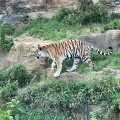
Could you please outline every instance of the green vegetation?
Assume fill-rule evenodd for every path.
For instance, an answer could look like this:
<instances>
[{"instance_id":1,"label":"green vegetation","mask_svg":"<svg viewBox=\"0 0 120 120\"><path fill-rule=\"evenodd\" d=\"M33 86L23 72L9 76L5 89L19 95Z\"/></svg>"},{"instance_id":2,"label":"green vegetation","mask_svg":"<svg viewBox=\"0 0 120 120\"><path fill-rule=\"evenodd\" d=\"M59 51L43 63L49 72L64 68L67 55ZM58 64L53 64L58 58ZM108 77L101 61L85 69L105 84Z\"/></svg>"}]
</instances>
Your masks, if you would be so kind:
<instances>
[{"instance_id":1,"label":"green vegetation","mask_svg":"<svg viewBox=\"0 0 120 120\"><path fill-rule=\"evenodd\" d=\"M43 37L45 39L49 39L58 40L62 38L69 38L67 39L75 38L79 33L80 35L81 30L80 32L81 27L80 25L72 26L66 24L65 26L65 24L54 19L50 20L46 18L44 18L40 16L34 21L31 21L30 24L27 25L22 28L21 30L17 30L14 34L16 36L18 36L24 33L28 30L28 33L33 36L38 37ZM78 30L80 31L77 31Z\"/></svg>"},{"instance_id":2,"label":"green vegetation","mask_svg":"<svg viewBox=\"0 0 120 120\"><path fill-rule=\"evenodd\" d=\"M13 44L13 40L9 38L10 39L6 38L6 28L4 23L2 23L1 25L1 29L0 33L1 31L0 36L0 50L2 50L8 52L12 46ZM10 29L11 28L7 29L8 34L10 31L9 32Z\"/></svg>"},{"instance_id":3,"label":"green vegetation","mask_svg":"<svg viewBox=\"0 0 120 120\"><path fill-rule=\"evenodd\" d=\"M2 88L1 91L1 98L5 101L9 101L13 98L18 94L18 88L25 86L29 84L32 78L32 74L30 74L27 70L24 65L20 64L16 64L18 65L14 65L9 68L8 67L5 71L4 69L0 69L0 88Z\"/></svg>"},{"instance_id":4,"label":"green vegetation","mask_svg":"<svg viewBox=\"0 0 120 120\"><path fill-rule=\"evenodd\" d=\"M0 119L3 120L20 120L20 115L22 114L26 114L23 108L21 106L20 108L19 101L15 99L12 99L10 103L9 101L2 112L2 108L0 111Z\"/></svg>"},{"instance_id":5,"label":"green vegetation","mask_svg":"<svg viewBox=\"0 0 120 120\"><path fill-rule=\"evenodd\" d=\"M93 112L95 116L91 116L91 118L96 117L97 119L103 117L103 113L106 111L110 110L111 114L114 110L114 112L119 109L119 102L120 98L119 89L119 80L114 79L113 77L109 75L105 75L103 79L99 79L93 78L92 80L86 81L73 82L69 81L70 82L64 82L53 80L49 80L49 81L44 78L44 80L41 85L35 84L31 86L28 87L24 90L18 95L18 99L22 101L22 103L28 107L29 115L30 116L23 116L23 119L31 119L29 120L36 119L38 120L45 116L45 120L52 120L47 118L53 118L56 120L59 116L61 119L65 119L69 120L71 117L71 120L74 119L81 118L81 119L86 117L82 114L84 114L85 110L84 108L86 104L86 100L88 99L89 106L92 105L98 105L99 107L98 109ZM97 113L99 112L100 109L102 113ZM116 98L116 99L113 98L117 97ZM37 113L34 112L36 111ZM58 112L58 117L57 115Z\"/></svg>"},{"instance_id":6,"label":"green vegetation","mask_svg":"<svg viewBox=\"0 0 120 120\"><path fill-rule=\"evenodd\" d=\"M88 80L78 81L61 81L54 79L47 78L46 74L40 74L35 71L34 73L30 73L27 70L24 65L18 64L19 65L14 65L9 68L4 69L0 69L0 120L79 120L86 120L86 102L88 101L89 108L90 107L95 105L95 109L88 115L90 120L96 119L98 120L102 120L104 116L104 112L108 114L109 120L117 120L116 116L120 109L120 79L116 79L114 75L107 73L100 77L90 76ZM87 6L80 6L81 3L79 3L79 9L72 9L61 7L60 9L52 19L43 18L40 14L37 19L28 23L27 16L21 21L26 24L20 29L15 30L11 25L5 24L0 21L0 50L9 51L13 44L13 40L6 37L12 35L15 37L19 36L24 33L27 33L32 36L41 38L46 39L58 40L63 39L72 39L85 34L89 34L97 32L104 32L107 30L116 29L120 29L120 13L112 13L110 16L106 7L100 4L93 5ZM120 69L120 51L114 53L110 56L101 56L95 53L92 53L91 57L94 64L94 71L100 71L104 68ZM89 67L85 63L81 62L77 70L80 74L89 75ZM67 69L72 66L72 60L68 60L63 63L63 73ZM51 62L48 60L46 64L48 68ZM37 81L33 80L37 78ZM37 76L33 77L34 74ZM23 107L25 110L24 112Z\"/></svg>"},{"instance_id":7,"label":"green vegetation","mask_svg":"<svg viewBox=\"0 0 120 120\"><path fill-rule=\"evenodd\" d=\"M0 78L0 82L4 84L0 84L0 87L2 87L8 83L17 83L15 84L19 87L22 87L28 84L29 84L30 80L31 80L32 76L27 70L24 65L20 64L16 64L18 65L14 65L10 67L5 70L4 69L0 69L0 76L1 74Z\"/></svg>"},{"instance_id":8,"label":"green vegetation","mask_svg":"<svg viewBox=\"0 0 120 120\"><path fill-rule=\"evenodd\" d=\"M104 31L102 32L109 30L116 30L114 29L120 30L120 19L116 19L112 21L104 26Z\"/></svg>"},{"instance_id":9,"label":"green vegetation","mask_svg":"<svg viewBox=\"0 0 120 120\"><path fill-rule=\"evenodd\" d=\"M17 81L19 87L25 86L25 85L29 83L32 76L30 74L27 70L24 65L20 64L16 65L14 65L10 68L7 69L7 73L9 77L9 79L12 83L13 82Z\"/></svg>"},{"instance_id":10,"label":"green vegetation","mask_svg":"<svg viewBox=\"0 0 120 120\"><path fill-rule=\"evenodd\" d=\"M15 78L17 81L20 77L22 81L23 80L19 75L17 79L15 72L16 73L20 73L21 76L25 75L26 76L27 76L26 72L20 72L25 70L26 70L22 65L18 65L11 67L12 69L8 68L7 70L2 71L3 77L3 79L1 75L1 80L5 80L4 79L7 73L9 80L10 78L11 84L8 80L8 84L7 84L1 88L1 93L0 95L4 104L5 103L9 101L14 98L15 98L20 101L21 105L25 109L28 114L21 114L19 115L20 119L25 120L42 120L44 117L44 120L71 120L81 118L79 119L84 120L86 119L85 108L86 104L86 100L88 100L88 105L91 106L96 106L98 107L91 112L90 111L89 118L94 119L101 119L104 117L104 113L108 111L109 111L108 117L112 120L116 120L115 115L120 108L119 109L120 103L120 94L119 92L120 80L114 78L114 75L105 73L104 76L98 78L94 76L90 77L89 80L77 81L68 81L66 82L53 79L53 80L47 78L47 76L45 75L40 76L40 82L38 83L34 83L30 84L23 88L18 88L16 85ZM97 55L94 52L92 55L92 59L95 64L95 71L99 71L106 67L117 69L120 69L119 66L120 57L119 52L106 57ZM81 62L78 69L78 73L80 70L80 73L89 74L89 67ZM63 67L64 71L66 69L66 65L64 65ZM72 60L71 62L70 60L69 65L72 64ZM8 109L3 110L8 112ZM7 112L6 115L10 116ZM67 63L68 66L68 64L68 60L65 64ZM9 75L9 72L7 71L11 71ZM18 113L14 114L15 115Z\"/></svg>"},{"instance_id":11,"label":"green vegetation","mask_svg":"<svg viewBox=\"0 0 120 120\"><path fill-rule=\"evenodd\" d=\"M4 101L10 101L11 99L11 98L15 97L18 93L18 87L13 83L9 84L6 84L8 85L4 86L1 92L1 96Z\"/></svg>"},{"instance_id":12,"label":"green vegetation","mask_svg":"<svg viewBox=\"0 0 120 120\"><path fill-rule=\"evenodd\" d=\"M49 19L42 17L40 14L37 19L24 26L24 27L15 31L14 34L15 37L19 36L24 33L26 32L31 35L37 37L49 40L50 39L54 40L67 39L72 39L77 37L81 35L95 33L105 32L106 30L115 29L120 29L119 25L120 19L120 14L116 13L112 13L110 16L108 13L108 9L104 6L100 4L95 4L97 5L91 5L89 9L89 11L82 12L77 9L76 10L63 7L61 7L54 17L51 19Z\"/></svg>"}]
</instances>

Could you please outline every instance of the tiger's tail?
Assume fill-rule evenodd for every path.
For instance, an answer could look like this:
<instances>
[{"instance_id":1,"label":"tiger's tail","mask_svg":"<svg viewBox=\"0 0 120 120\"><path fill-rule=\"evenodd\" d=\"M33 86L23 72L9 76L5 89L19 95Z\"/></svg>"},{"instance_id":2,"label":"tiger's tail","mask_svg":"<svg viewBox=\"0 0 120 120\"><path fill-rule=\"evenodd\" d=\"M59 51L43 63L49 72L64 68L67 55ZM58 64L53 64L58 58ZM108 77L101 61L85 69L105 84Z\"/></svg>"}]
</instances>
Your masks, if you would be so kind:
<instances>
[{"instance_id":1,"label":"tiger's tail","mask_svg":"<svg viewBox=\"0 0 120 120\"><path fill-rule=\"evenodd\" d=\"M108 47L110 51L108 52L104 52L93 45L91 43L91 48L95 51L101 55L106 56L108 56L112 54L113 52L113 48L112 47Z\"/></svg>"}]
</instances>

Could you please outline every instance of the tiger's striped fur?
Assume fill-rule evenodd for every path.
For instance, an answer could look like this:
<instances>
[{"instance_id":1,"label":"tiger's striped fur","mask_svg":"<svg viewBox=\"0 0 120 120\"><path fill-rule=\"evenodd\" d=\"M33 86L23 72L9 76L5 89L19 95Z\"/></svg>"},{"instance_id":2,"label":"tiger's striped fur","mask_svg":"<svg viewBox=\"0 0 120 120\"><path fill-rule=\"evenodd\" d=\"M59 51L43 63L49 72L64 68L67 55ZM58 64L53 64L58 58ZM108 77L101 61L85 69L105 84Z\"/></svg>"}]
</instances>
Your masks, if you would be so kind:
<instances>
[{"instance_id":1,"label":"tiger's striped fur","mask_svg":"<svg viewBox=\"0 0 120 120\"><path fill-rule=\"evenodd\" d=\"M70 72L76 69L77 69L78 65L81 59L82 60L90 67L90 70L93 70L93 64L90 57L90 52L93 50L100 54L105 56L109 55L113 52L113 48L111 47L109 47L110 51L106 53L101 51L97 47L90 43L89 42L81 41L77 39L74 40L70 40L56 43L52 43L48 45L42 46L38 45L38 48L35 56L38 60L41 57L48 57L52 59L53 60L52 65L52 69L54 69L57 65L57 70L54 75L54 77L58 77L60 75L62 68L62 63L65 59L69 58L73 58L74 60L72 68L66 71Z\"/></svg>"}]
</instances>

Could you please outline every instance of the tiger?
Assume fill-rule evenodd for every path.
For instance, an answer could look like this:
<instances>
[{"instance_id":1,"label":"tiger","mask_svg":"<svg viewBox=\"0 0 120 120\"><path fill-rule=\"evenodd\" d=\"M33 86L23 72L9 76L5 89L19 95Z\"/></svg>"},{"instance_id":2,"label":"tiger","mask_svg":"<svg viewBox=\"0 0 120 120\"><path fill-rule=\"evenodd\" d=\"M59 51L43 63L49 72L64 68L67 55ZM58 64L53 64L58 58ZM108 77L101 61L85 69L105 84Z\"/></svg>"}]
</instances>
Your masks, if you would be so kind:
<instances>
[{"instance_id":1,"label":"tiger","mask_svg":"<svg viewBox=\"0 0 120 120\"><path fill-rule=\"evenodd\" d=\"M69 58L73 59L73 64L71 68L71 69L66 70L67 72L71 72L77 69L78 65L81 60L87 64L88 64L88 65L90 69L90 71L92 71L94 67L94 66L91 59L90 54L92 50L93 52L93 50L101 55L107 56L112 54L113 50L113 48L111 47L107 47L109 48L109 52L104 52L96 47L96 46L91 43L84 41L76 39L72 39L74 40L67 40L59 42L51 43L47 45L42 46L41 47L39 43L38 46L38 47L35 53L35 58L40 59L42 57L47 57L53 60L51 66L52 69L55 69L56 67L56 72L54 73L54 77L59 77L62 69L62 64L65 59L69 59Z\"/></svg>"}]
</instances>

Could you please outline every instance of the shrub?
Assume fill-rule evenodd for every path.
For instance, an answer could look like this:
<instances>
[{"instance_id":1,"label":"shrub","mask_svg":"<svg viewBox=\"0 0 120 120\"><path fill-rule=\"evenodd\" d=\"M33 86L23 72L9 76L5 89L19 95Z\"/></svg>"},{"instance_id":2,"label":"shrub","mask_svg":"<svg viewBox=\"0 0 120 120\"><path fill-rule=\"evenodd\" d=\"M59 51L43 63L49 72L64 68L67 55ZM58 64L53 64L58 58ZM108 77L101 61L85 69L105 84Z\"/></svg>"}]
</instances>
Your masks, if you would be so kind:
<instances>
[{"instance_id":1,"label":"shrub","mask_svg":"<svg viewBox=\"0 0 120 120\"><path fill-rule=\"evenodd\" d=\"M111 30L120 29L120 19L114 19L116 20L112 21L104 26L104 28L103 32L108 31L106 30Z\"/></svg>"},{"instance_id":2,"label":"shrub","mask_svg":"<svg viewBox=\"0 0 120 120\"><path fill-rule=\"evenodd\" d=\"M13 82L17 81L19 87L20 87L24 86L30 82L31 76L29 72L27 70L24 65L20 64L16 65L14 65L7 70L10 81Z\"/></svg>"},{"instance_id":3,"label":"shrub","mask_svg":"<svg viewBox=\"0 0 120 120\"><path fill-rule=\"evenodd\" d=\"M58 13L54 16L54 19L56 19L58 22L62 22L70 25L76 24L77 22L79 23L80 22L79 19L81 19L79 18L79 14L77 10L74 9L66 8L62 6L61 8L59 9ZM79 21L79 22L78 21Z\"/></svg>"},{"instance_id":4,"label":"shrub","mask_svg":"<svg viewBox=\"0 0 120 120\"><path fill-rule=\"evenodd\" d=\"M13 26L9 24L6 23L5 26L5 31L6 35L13 35L13 34L15 30Z\"/></svg>"},{"instance_id":5,"label":"shrub","mask_svg":"<svg viewBox=\"0 0 120 120\"><path fill-rule=\"evenodd\" d=\"M18 90L18 89L15 84L11 83L12 84L8 84L2 88L1 96L3 100L7 101L11 100L11 98L15 97L18 93L17 94Z\"/></svg>"},{"instance_id":6,"label":"shrub","mask_svg":"<svg viewBox=\"0 0 120 120\"><path fill-rule=\"evenodd\" d=\"M82 13L81 18L82 16L82 22L83 24L92 23L99 23L107 21L109 17L108 16L108 10L104 5L100 4L94 4L90 6L90 11L86 11Z\"/></svg>"},{"instance_id":7,"label":"shrub","mask_svg":"<svg viewBox=\"0 0 120 120\"><path fill-rule=\"evenodd\" d=\"M8 79L7 73L4 69L0 69L0 81L7 81Z\"/></svg>"},{"instance_id":8,"label":"shrub","mask_svg":"<svg viewBox=\"0 0 120 120\"><path fill-rule=\"evenodd\" d=\"M0 69L0 86L4 86L6 84L8 80L8 76L6 71L2 69Z\"/></svg>"},{"instance_id":9,"label":"shrub","mask_svg":"<svg viewBox=\"0 0 120 120\"><path fill-rule=\"evenodd\" d=\"M1 47L3 51L8 52L13 45L13 40L11 39L5 39L2 45L1 46L3 47Z\"/></svg>"},{"instance_id":10,"label":"shrub","mask_svg":"<svg viewBox=\"0 0 120 120\"><path fill-rule=\"evenodd\" d=\"M5 34L6 36L6 33L5 24L2 24L1 27L1 32L0 45L0 49L4 51L9 51L10 49L13 45L13 40L11 39L6 39Z\"/></svg>"},{"instance_id":11,"label":"shrub","mask_svg":"<svg viewBox=\"0 0 120 120\"><path fill-rule=\"evenodd\" d=\"M116 19L120 19L120 13L113 13L112 12L111 17L112 20Z\"/></svg>"},{"instance_id":12,"label":"shrub","mask_svg":"<svg viewBox=\"0 0 120 120\"><path fill-rule=\"evenodd\" d=\"M74 9L64 8L66 7L61 7L60 9L54 18L58 20L56 21L63 22L70 25L77 24L81 22L84 24L91 23L98 23L107 21L109 17L108 16L108 10L104 5L100 4L92 4L91 6L90 4L89 11L82 11L82 12L78 10Z\"/></svg>"}]
</instances>

